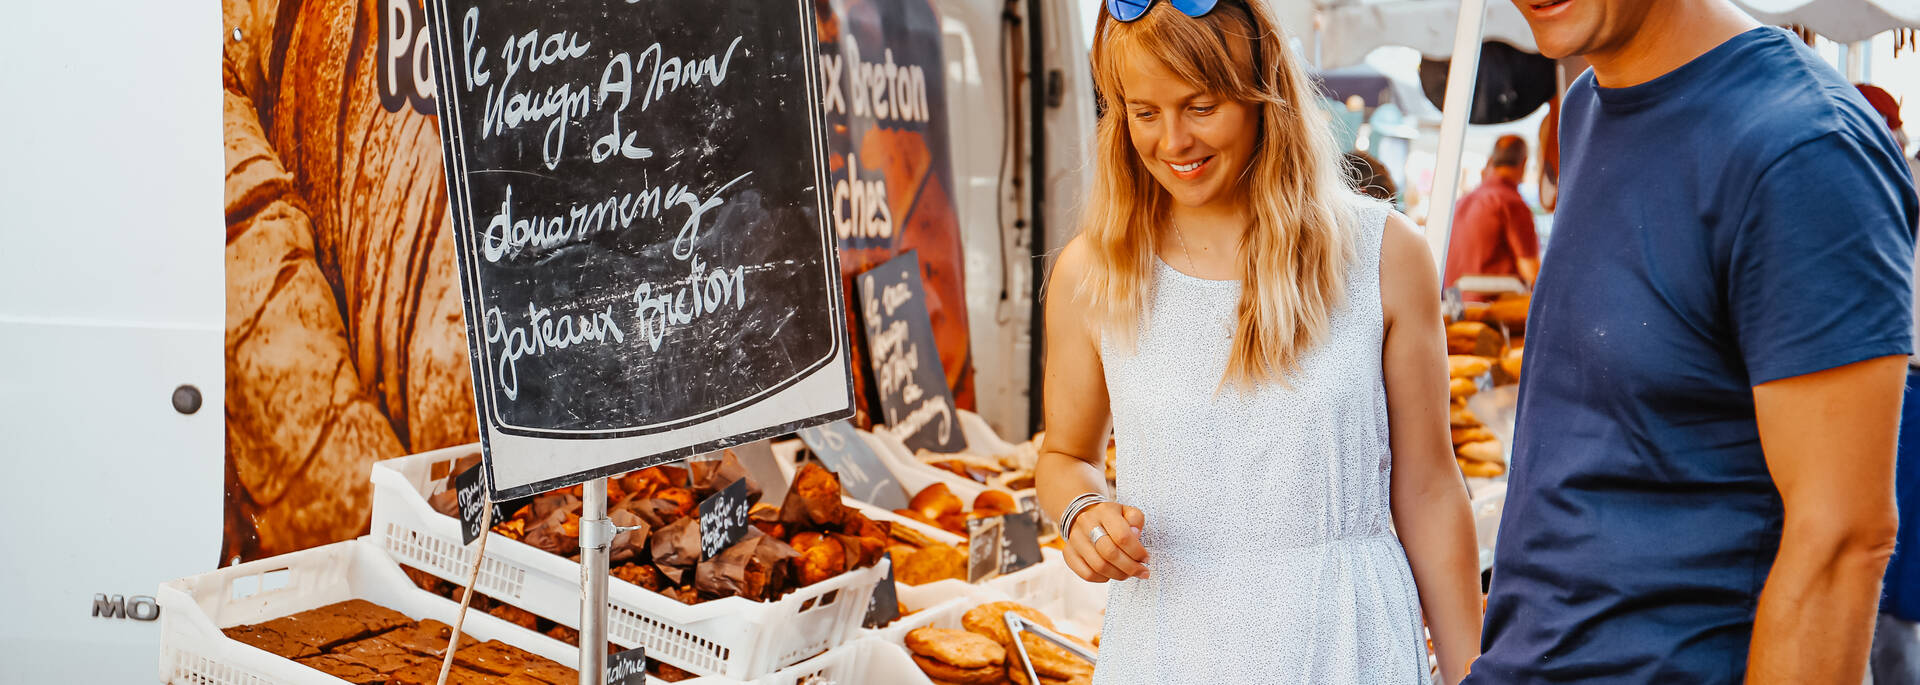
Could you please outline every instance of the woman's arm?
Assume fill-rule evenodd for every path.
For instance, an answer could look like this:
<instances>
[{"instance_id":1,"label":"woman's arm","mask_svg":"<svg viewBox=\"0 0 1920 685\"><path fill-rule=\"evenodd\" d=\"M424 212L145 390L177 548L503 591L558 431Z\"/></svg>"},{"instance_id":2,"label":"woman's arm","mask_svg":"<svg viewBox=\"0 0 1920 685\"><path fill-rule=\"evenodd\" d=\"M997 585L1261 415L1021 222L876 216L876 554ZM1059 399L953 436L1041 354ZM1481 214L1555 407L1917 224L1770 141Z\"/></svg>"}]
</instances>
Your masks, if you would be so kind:
<instances>
[{"instance_id":1,"label":"woman's arm","mask_svg":"<svg viewBox=\"0 0 1920 685\"><path fill-rule=\"evenodd\" d=\"M1476 541L1467 494L1452 452L1446 416L1448 397L1444 332L1435 264L1423 238L1409 221L1396 213L1388 220L1382 248L1381 283L1386 329L1382 363L1386 386L1392 460L1391 505L1396 530L1407 555L1439 661L1442 682L1450 685L1462 679L1470 662L1479 654L1481 619Z\"/></svg>"},{"instance_id":2,"label":"woman's arm","mask_svg":"<svg viewBox=\"0 0 1920 685\"><path fill-rule=\"evenodd\" d=\"M1055 263L1045 296L1046 353L1043 394L1046 433L1036 467L1036 486L1043 511L1055 520L1074 499L1088 492L1110 495L1105 477L1105 451L1111 415L1091 307L1077 288L1093 256L1084 241L1077 237L1064 249ZM1085 580L1100 582L1144 576L1147 555L1133 529L1144 528L1144 519L1136 509L1110 503L1084 509L1076 518L1072 530L1061 532L1067 541L1065 557L1070 567ZM1096 523L1109 533L1107 539L1094 543L1088 534Z\"/></svg>"}]
</instances>

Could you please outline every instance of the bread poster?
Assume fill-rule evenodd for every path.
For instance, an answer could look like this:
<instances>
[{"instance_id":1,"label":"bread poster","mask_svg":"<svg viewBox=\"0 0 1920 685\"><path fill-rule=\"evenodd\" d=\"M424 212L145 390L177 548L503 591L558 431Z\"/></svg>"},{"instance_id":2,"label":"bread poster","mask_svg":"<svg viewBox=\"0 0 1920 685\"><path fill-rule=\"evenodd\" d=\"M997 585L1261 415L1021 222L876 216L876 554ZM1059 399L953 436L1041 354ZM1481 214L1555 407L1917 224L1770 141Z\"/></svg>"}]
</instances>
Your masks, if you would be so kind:
<instances>
[{"instance_id":1,"label":"bread poster","mask_svg":"<svg viewBox=\"0 0 1920 685\"><path fill-rule=\"evenodd\" d=\"M419 0L223 0L222 63L226 238L226 515L222 565L252 560L357 537L370 526L372 462L478 440L467 347L434 101L428 33ZM928 0L820 0L817 5L830 141L833 212L850 302L853 276L906 249L918 249L942 362L960 407L973 406L958 220L952 202L938 16ZM865 388L863 359L853 365Z\"/></svg>"}]
</instances>

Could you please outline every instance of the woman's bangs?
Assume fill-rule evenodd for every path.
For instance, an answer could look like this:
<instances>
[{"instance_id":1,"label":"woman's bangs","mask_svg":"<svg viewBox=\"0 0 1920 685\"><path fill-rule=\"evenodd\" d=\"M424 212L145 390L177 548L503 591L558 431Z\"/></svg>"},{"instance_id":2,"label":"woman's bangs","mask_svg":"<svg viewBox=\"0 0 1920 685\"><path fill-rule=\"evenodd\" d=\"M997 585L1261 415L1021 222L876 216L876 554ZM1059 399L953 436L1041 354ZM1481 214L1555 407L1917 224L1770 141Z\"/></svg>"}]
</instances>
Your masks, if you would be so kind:
<instances>
[{"instance_id":1,"label":"woman's bangs","mask_svg":"<svg viewBox=\"0 0 1920 685\"><path fill-rule=\"evenodd\" d=\"M1108 22L1104 41L1095 51L1095 80L1102 93L1113 93L1116 100L1124 99L1120 76L1130 56L1153 56L1178 78L1204 92L1247 102L1262 100L1250 77L1253 69L1251 29L1243 20L1220 11L1199 19L1190 18L1168 7L1158 6L1139 20L1131 23ZM1240 49L1229 50L1229 43L1239 42Z\"/></svg>"}]
</instances>

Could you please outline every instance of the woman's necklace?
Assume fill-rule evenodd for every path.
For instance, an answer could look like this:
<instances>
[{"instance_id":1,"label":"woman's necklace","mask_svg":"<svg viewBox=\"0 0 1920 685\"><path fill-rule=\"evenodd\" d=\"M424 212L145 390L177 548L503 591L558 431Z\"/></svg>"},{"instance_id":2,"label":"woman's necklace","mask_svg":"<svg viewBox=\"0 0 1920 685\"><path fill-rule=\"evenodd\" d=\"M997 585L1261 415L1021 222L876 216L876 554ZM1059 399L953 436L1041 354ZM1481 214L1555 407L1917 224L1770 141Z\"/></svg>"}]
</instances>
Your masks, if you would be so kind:
<instances>
[{"instance_id":1,"label":"woman's necklace","mask_svg":"<svg viewBox=\"0 0 1920 685\"><path fill-rule=\"evenodd\" d=\"M1173 227L1175 231L1177 240L1188 263L1188 273L1198 276L1197 267L1184 241L1183 230L1177 225Z\"/></svg>"}]
</instances>

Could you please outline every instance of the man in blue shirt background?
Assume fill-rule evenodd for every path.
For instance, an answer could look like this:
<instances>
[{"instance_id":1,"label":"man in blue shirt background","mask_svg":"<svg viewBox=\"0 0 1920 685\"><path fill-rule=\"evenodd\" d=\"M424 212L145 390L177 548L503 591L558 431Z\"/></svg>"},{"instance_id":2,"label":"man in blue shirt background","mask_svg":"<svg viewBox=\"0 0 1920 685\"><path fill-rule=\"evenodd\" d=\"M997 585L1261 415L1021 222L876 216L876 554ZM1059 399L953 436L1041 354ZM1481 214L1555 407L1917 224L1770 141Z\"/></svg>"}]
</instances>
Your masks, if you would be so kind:
<instances>
[{"instance_id":1,"label":"man in blue shirt background","mask_svg":"<svg viewBox=\"0 0 1920 685\"><path fill-rule=\"evenodd\" d=\"M1724 0L1515 0L1547 57L1585 56L1593 66L1565 95L1560 133L1562 173L1554 243L1547 250L1533 301L1508 496L1493 574L1482 656L1468 683L1833 683L1859 683L1864 675L1880 583L1895 538L1894 457L1910 332L1916 201L1908 170L1884 125L1850 85L1787 31L1762 26Z\"/></svg>"}]
</instances>

